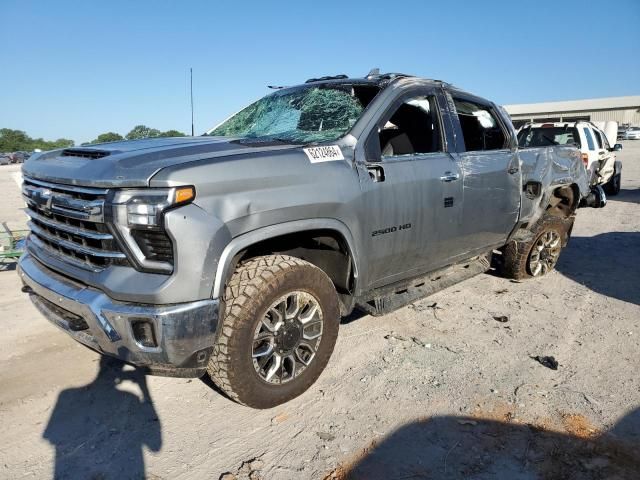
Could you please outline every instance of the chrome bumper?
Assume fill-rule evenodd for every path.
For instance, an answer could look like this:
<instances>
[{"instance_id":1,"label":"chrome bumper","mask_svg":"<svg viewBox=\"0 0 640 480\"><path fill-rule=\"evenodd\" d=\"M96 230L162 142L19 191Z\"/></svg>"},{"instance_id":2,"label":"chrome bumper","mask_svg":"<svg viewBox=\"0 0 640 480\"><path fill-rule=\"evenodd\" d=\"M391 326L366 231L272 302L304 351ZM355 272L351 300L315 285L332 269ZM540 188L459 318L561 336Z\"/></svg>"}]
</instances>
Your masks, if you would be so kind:
<instances>
[{"instance_id":1,"label":"chrome bumper","mask_svg":"<svg viewBox=\"0 0 640 480\"><path fill-rule=\"evenodd\" d=\"M79 342L99 352L145 368L151 373L174 376L199 376L204 373L214 344L218 318L219 300L205 300L180 304L159 306L118 302L111 299L103 292L75 282L43 266L28 252L19 261L18 272L33 303L47 319L65 331ZM154 346L143 346L135 334L133 327L134 321L152 324L154 333Z\"/></svg>"}]
</instances>

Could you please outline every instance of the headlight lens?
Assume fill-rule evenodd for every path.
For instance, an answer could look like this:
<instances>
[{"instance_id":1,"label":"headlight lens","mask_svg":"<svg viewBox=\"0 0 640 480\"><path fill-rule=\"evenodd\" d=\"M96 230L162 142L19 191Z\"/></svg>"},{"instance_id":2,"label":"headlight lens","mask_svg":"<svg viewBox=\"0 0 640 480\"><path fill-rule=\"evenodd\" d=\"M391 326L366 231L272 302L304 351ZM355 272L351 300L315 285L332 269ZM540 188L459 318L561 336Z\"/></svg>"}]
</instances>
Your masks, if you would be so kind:
<instances>
[{"instance_id":1,"label":"headlight lens","mask_svg":"<svg viewBox=\"0 0 640 480\"><path fill-rule=\"evenodd\" d=\"M126 189L117 191L114 197L113 204L115 210L122 210L123 205L126 210L126 224L132 227L136 226L151 227L162 227L162 216L163 212L170 208L191 202L195 197L195 191L194 187L189 186L187 187L161 189Z\"/></svg>"},{"instance_id":2,"label":"headlight lens","mask_svg":"<svg viewBox=\"0 0 640 480\"><path fill-rule=\"evenodd\" d=\"M191 186L186 187L135 189L123 189L115 191L111 204L112 208L114 225L139 269L153 272L171 273L173 269L172 241L164 230L163 216L166 211L176 207L190 203L195 197L195 189Z\"/></svg>"}]
</instances>

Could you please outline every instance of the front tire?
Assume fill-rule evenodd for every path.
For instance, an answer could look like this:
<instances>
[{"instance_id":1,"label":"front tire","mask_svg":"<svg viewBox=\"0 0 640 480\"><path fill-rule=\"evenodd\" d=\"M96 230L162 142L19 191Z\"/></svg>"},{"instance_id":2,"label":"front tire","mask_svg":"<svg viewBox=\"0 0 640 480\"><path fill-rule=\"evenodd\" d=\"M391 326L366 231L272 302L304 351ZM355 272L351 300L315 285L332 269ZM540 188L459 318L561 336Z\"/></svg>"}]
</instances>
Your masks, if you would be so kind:
<instances>
[{"instance_id":1,"label":"front tire","mask_svg":"<svg viewBox=\"0 0 640 480\"><path fill-rule=\"evenodd\" d=\"M526 242L512 241L503 248L502 255L502 273L505 277L519 280L542 276L553 270L559 258L561 250L566 244L574 221L573 217L568 218L545 215L538 222L533 229L534 236L532 240Z\"/></svg>"},{"instance_id":2,"label":"front tire","mask_svg":"<svg viewBox=\"0 0 640 480\"><path fill-rule=\"evenodd\" d=\"M605 193L610 196L614 196L618 195L621 189L621 173L616 173L611 178L604 186Z\"/></svg>"},{"instance_id":3,"label":"front tire","mask_svg":"<svg viewBox=\"0 0 640 480\"><path fill-rule=\"evenodd\" d=\"M324 272L308 262L286 255L269 255L254 258L242 263L235 271L225 290L225 312L211 359L208 366L208 373L216 385L235 401L254 408L270 408L288 401L303 393L315 382L327 364L337 339L340 319L338 297L332 282Z\"/></svg>"}]
</instances>

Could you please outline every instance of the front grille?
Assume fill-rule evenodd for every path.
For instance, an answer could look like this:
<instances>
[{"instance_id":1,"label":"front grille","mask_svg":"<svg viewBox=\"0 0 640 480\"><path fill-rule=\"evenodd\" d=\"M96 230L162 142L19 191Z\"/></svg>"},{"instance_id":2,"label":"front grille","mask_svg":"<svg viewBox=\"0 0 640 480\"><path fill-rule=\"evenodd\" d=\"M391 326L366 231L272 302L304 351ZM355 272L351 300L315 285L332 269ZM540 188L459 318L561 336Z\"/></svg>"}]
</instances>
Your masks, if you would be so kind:
<instances>
[{"instance_id":1,"label":"front grille","mask_svg":"<svg viewBox=\"0 0 640 480\"><path fill-rule=\"evenodd\" d=\"M26 212L31 219L28 224L32 234L29 239L38 247L63 258L70 263L93 270L101 269L113 264L126 265L128 261L105 223L104 211L106 190L54 184L25 178L23 186L23 196L27 204Z\"/></svg>"}]
</instances>

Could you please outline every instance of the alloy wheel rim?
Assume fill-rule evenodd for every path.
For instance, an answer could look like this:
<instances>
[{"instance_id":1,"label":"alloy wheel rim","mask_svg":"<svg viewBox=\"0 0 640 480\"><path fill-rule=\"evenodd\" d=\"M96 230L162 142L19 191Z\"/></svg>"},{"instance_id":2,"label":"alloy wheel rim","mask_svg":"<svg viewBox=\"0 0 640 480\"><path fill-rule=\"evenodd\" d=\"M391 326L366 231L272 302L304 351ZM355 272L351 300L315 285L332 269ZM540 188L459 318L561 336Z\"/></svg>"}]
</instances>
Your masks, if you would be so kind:
<instances>
[{"instance_id":1,"label":"alloy wheel rim","mask_svg":"<svg viewBox=\"0 0 640 480\"><path fill-rule=\"evenodd\" d=\"M252 360L255 370L263 381L272 384L280 384L288 382L296 378L311 364L314 359L322 337L323 329L323 313L318 300L308 292L298 291L293 291L282 296L271 304L256 327L254 334L252 348Z\"/></svg>"},{"instance_id":2,"label":"alloy wheel rim","mask_svg":"<svg viewBox=\"0 0 640 480\"><path fill-rule=\"evenodd\" d=\"M553 269L558 260L561 248L561 239L559 233L553 230L550 230L541 235L536 241L529 256L528 268L532 276L536 277L547 273Z\"/></svg>"}]
</instances>

